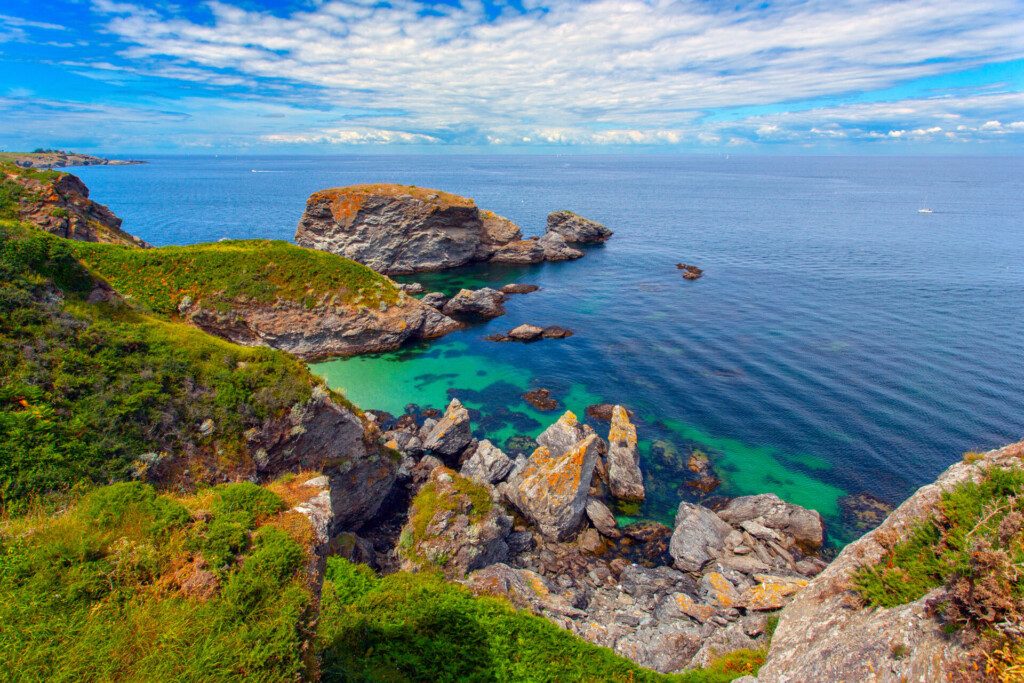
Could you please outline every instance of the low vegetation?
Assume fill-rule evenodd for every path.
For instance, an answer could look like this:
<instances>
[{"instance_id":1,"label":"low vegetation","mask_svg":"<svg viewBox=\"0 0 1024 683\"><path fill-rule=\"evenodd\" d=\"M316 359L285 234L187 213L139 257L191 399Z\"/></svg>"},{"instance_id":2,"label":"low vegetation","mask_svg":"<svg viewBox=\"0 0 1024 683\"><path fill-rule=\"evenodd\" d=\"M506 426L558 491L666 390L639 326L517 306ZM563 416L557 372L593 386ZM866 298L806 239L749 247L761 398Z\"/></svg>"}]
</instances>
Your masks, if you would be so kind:
<instances>
[{"instance_id":1,"label":"low vegetation","mask_svg":"<svg viewBox=\"0 0 1024 683\"><path fill-rule=\"evenodd\" d=\"M305 655L312 596L304 569L309 550L287 530L279 497L253 484L227 484L184 499L157 494L150 486L139 483L121 483L91 491L62 514L51 517L40 510L0 523L0 650L5 680L177 680L181 681L290 680L315 674L315 662Z\"/></svg>"},{"instance_id":2,"label":"low vegetation","mask_svg":"<svg viewBox=\"0 0 1024 683\"><path fill-rule=\"evenodd\" d=\"M243 433L271 418L283 416L296 403L307 400L317 382L302 363L281 352L262 348L244 348L219 340L189 326L156 319L115 303L88 303L98 283L76 258L73 242L9 222L0 222L0 509L12 514L24 509L31 497L70 488L82 482L107 483L130 477L143 454L176 459L194 481L239 467L250 458ZM209 419L208 430L199 429Z\"/></svg>"},{"instance_id":3,"label":"low vegetation","mask_svg":"<svg viewBox=\"0 0 1024 683\"><path fill-rule=\"evenodd\" d=\"M229 310L239 302L271 303L279 299L300 302L308 307L324 304L347 304L376 307L382 303L395 304L400 292L391 280L356 262L330 253L302 248L282 241L256 240L238 240L204 244L141 249L105 244L80 242L73 245L74 251L91 270L106 280L132 302L147 311L165 316L175 315L185 296L209 309Z\"/></svg>"},{"instance_id":4,"label":"low vegetation","mask_svg":"<svg viewBox=\"0 0 1024 683\"><path fill-rule=\"evenodd\" d=\"M876 566L863 568L854 576L853 585L868 606L893 607L916 601L935 588L945 587L944 595L935 607L950 630L967 629L983 639L977 656L986 661L990 673L998 681L1006 671L1015 670L1018 676L1024 675L1024 648L1001 630L1004 624L1020 624L1024 618L1024 469L989 468L978 482L964 482L943 494L933 519L921 521L901 540L894 540L884 560Z\"/></svg>"},{"instance_id":5,"label":"low vegetation","mask_svg":"<svg viewBox=\"0 0 1024 683\"><path fill-rule=\"evenodd\" d=\"M764 651L741 651L715 661L710 668L667 677L642 668L604 648L589 643L542 618L516 610L500 598L474 597L468 590L430 573L399 573L380 578L365 566L352 564L341 558L331 557L328 566L323 591L317 639L322 662L322 679L330 681L397 680L408 681L493 681L516 680L543 681L676 681L682 683L721 683L756 671L763 661Z\"/></svg>"}]
</instances>

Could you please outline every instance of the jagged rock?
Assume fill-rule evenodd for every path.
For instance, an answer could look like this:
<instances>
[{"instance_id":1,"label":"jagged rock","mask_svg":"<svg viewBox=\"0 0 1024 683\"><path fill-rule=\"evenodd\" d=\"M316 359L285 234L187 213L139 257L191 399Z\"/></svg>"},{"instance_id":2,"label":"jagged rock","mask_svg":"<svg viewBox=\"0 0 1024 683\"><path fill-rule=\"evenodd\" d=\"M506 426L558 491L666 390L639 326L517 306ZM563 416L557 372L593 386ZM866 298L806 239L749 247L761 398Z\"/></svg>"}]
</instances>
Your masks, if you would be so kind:
<instances>
[{"instance_id":1,"label":"jagged rock","mask_svg":"<svg viewBox=\"0 0 1024 683\"><path fill-rule=\"evenodd\" d=\"M775 610L781 608L788 602L787 598L795 594L808 585L808 581L804 579L757 574L753 578L760 583L748 588L740 595L736 604L749 610L758 611Z\"/></svg>"},{"instance_id":2,"label":"jagged rock","mask_svg":"<svg viewBox=\"0 0 1024 683\"><path fill-rule=\"evenodd\" d=\"M1024 441L985 453L969 462L958 461L941 474L934 483L922 487L887 517L881 525L849 545L782 610L767 659L757 678L764 683L798 683L804 681L946 681L969 670L967 659L973 644L964 640L962 632L947 633L929 603L944 592L940 587L914 602L888 609L862 607L849 587L852 576L862 567L878 565L885 557L893 539L904 538L916 524L932 517L943 493L968 480L978 480L989 467L1020 468L1024 462Z\"/></svg>"},{"instance_id":3,"label":"jagged rock","mask_svg":"<svg viewBox=\"0 0 1024 683\"><path fill-rule=\"evenodd\" d=\"M689 662L700 649L703 638L699 626L687 621L679 621L667 623L657 623L636 629L619 639L614 648L617 653L628 658L641 665L663 673L678 671L688 666Z\"/></svg>"},{"instance_id":4,"label":"jagged rock","mask_svg":"<svg viewBox=\"0 0 1024 683\"><path fill-rule=\"evenodd\" d=\"M445 304L449 301L449 297L441 292L431 292L424 295L420 300L423 304L439 310L443 308Z\"/></svg>"},{"instance_id":5,"label":"jagged rock","mask_svg":"<svg viewBox=\"0 0 1024 683\"><path fill-rule=\"evenodd\" d=\"M507 294L523 294L530 293L540 290L539 286L531 284L510 283L505 285L500 288L500 292Z\"/></svg>"},{"instance_id":6,"label":"jagged rock","mask_svg":"<svg viewBox=\"0 0 1024 683\"><path fill-rule=\"evenodd\" d=\"M552 398L550 390L544 388L534 389L523 394L523 399L532 406L538 410L543 411L550 411L558 408L558 401Z\"/></svg>"},{"instance_id":7,"label":"jagged rock","mask_svg":"<svg viewBox=\"0 0 1024 683\"><path fill-rule=\"evenodd\" d=\"M570 246L564 238L560 235L549 231L535 242L540 248L544 260L551 261L561 261L577 259L583 256L583 252Z\"/></svg>"},{"instance_id":8,"label":"jagged rock","mask_svg":"<svg viewBox=\"0 0 1024 683\"><path fill-rule=\"evenodd\" d=\"M609 538L616 539L622 535L617 526L617 520L610 510L601 501L592 498L587 501L586 508L587 515L594 527L603 535Z\"/></svg>"},{"instance_id":9,"label":"jagged rock","mask_svg":"<svg viewBox=\"0 0 1024 683\"><path fill-rule=\"evenodd\" d=\"M674 561L675 566L684 571L699 572L706 564L720 555L727 536L732 530L730 526L709 509L685 502L680 502L675 521L675 526L670 543L669 551Z\"/></svg>"},{"instance_id":10,"label":"jagged rock","mask_svg":"<svg viewBox=\"0 0 1024 683\"><path fill-rule=\"evenodd\" d=\"M553 233L561 236L567 243L597 243L604 242L612 236L613 232L601 224L569 211L562 211L551 212L547 219L547 230L549 234Z\"/></svg>"},{"instance_id":11,"label":"jagged rock","mask_svg":"<svg viewBox=\"0 0 1024 683\"><path fill-rule=\"evenodd\" d=\"M461 474L479 482L489 484L495 484L505 479L512 470L514 462L502 451L494 445L487 439L480 441L475 451L462 467Z\"/></svg>"},{"instance_id":12,"label":"jagged rock","mask_svg":"<svg viewBox=\"0 0 1024 683\"><path fill-rule=\"evenodd\" d=\"M637 446L637 435L635 426L631 423L624 407L616 405L613 409L608 441L609 445L607 457L608 475L608 482L612 495L621 500L642 501L645 496L643 480L639 465L639 452Z\"/></svg>"},{"instance_id":13,"label":"jagged rock","mask_svg":"<svg viewBox=\"0 0 1024 683\"><path fill-rule=\"evenodd\" d=\"M405 455L419 455L423 450L423 445L416 433L403 430L393 430L384 433L384 445L400 452Z\"/></svg>"},{"instance_id":14,"label":"jagged rock","mask_svg":"<svg viewBox=\"0 0 1024 683\"><path fill-rule=\"evenodd\" d=\"M552 593L544 579L534 571L513 568L503 563L496 563L472 573L462 582L478 595L488 595L505 597L517 608L529 610L537 614L568 615L578 615L583 614L563 598Z\"/></svg>"},{"instance_id":15,"label":"jagged rock","mask_svg":"<svg viewBox=\"0 0 1024 683\"><path fill-rule=\"evenodd\" d=\"M402 530L397 549L403 571L440 569L448 579L464 578L469 572L506 559L508 554L506 539L511 529L512 520L492 498L492 491L489 486L472 481L445 467L435 467L428 480L413 499L408 520Z\"/></svg>"},{"instance_id":16,"label":"jagged rock","mask_svg":"<svg viewBox=\"0 0 1024 683\"><path fill-rule=\"evenodd\" d=\"M587 417L599 421L610 422L612 418L612 414L615 404L603 403L605 404L593 404L587 407L585 411ZM627 409L627 413L630 418L634 417L634 411Z\"/></svg>"},{"instance_id":17,"label":"jagged rock","mask_svg":"<svg viewBox=\"0 0 1024 683\"><path fill-rule=\"evenodd\" d=\"M561 437L544 439L546 432L537 439L542 444L531 456L522 470L514 473L503 486L506 498L547 537L556 540L566 540L579 531L583 520L589 487L600 450L598 437L592 433L574 442L566 448L561 448ZM575 431L575 417L568 413L558 422L563 423L566 432ZM545 441L553 445L544 445Z\"/></svg>"},{"instance_id":18,"label":"jagged rock","mask_svg":"<svg viewBox=\"0 0 1024 683\"><path fill-rule=\"evenodd\" d=\"M717 514L721 519L733 525L739 525L747 521L752 521L769 528L781 532L794 539L800 548L810 551L819 549L824 541L824 525L819 513L782 501L776 494L759 494L761 495L739 497L732 500Z\"/></svg>"},{"instance_id":19,"label":"jagged rock","mask_svg":"<svg viewBox=\"0 0 1024 683\"><path fill-rule=\"evenodd\" d=\"M498 291L490 288L483 288L476 290L462 289L443 306L443 313L454 318L469 319L489 319L505 314L503 303L505 295Z\"/></svg>"},{"instance_id":20,"label":"jagged rock","mask_svg":"<svg viewBox=\"0 0 1024 683\"><path fill-rule=\"evenodd\" d=\"M564 453L577 443L594 432L587 426L580 423L575 415L570 411L569 410L537 437L536 442L541 446L548 448L552 456L557 457Z\"/></svg>"},{"instance_id":21,"label":"jagged rock","mask_svg":"<svg viewBox=\"0 0 1024 683\"><path fill-rule=\"evenodd\" d=\"M458 399L452 399L445 412L443 418L434 425L423 440L423 449L450 457L460 454L470 443L472 438L469 413Z\"/></svg>"},{"instance_id":22,"label":"jagged rock","mask_svg":"<svg viewBox=\"0 0 1024 683\"><path fill-rule=\"evenodd\" d=\"M682 263L676 264L676 268L682 271L682 277L686 280L695 280L700 278L703 274L704 270L694 265Z\"/></svg>"}]
</instances>

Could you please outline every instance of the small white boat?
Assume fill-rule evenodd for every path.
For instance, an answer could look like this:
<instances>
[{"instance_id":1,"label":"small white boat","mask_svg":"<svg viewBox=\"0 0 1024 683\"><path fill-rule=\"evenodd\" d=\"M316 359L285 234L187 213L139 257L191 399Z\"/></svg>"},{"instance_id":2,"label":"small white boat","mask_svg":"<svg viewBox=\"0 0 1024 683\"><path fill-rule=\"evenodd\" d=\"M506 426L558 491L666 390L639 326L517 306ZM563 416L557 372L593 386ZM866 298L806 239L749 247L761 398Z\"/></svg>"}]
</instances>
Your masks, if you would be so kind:
<instances>
[{"instance_id":1,"label":"small white boat","mask_svg":"<svg viewBox=\"0 0 1024 683\"><path fill-rule=\"evenodd\" d=\"M917 210L919 214L932 214L933 210L930 208L921 208Z\"/></svg>"}]
</instances>

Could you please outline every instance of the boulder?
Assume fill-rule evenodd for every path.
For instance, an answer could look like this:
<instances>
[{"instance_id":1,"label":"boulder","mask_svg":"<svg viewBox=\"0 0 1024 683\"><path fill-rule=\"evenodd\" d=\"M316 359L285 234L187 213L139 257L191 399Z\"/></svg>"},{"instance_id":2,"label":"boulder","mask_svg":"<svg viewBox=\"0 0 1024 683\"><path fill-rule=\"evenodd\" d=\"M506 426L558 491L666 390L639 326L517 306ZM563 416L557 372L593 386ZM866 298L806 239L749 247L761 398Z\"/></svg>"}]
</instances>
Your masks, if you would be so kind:
<instances>
[{"instance_id":1,"label":"boulder","mask_svg":"<svg viewBox=\"0 0 1024 683\"><path fill-rule=\"evenodd\" d=\"M540 290L539 286L531 284L510 283L505 285L500 288L500 292L507 294L523 294L530 293Z\"/></svg>"},{"instance_id":2,"label":"boulder","mask_svg":"<svg viewBox=\"0 0 1024 683\"><path fill-rule=\"evenodd\" d=\"M449 301L449 297L441 292L431 292L424 295L419 301L424 304L440 310Z\"/></svg>"},{"instance_id":3,"label":"boulder","mask_svg":"<svg viewBox=\"0 0 1024 683\"><path fill-rule=\"evenodd\" d=\"M680 503L675 519L675 524L669 547L669 551L676 567L683 571L692 572L700 572L705 565L720 555L725 544L726 537L732 532L732 528L712 511L704 507L685 502Z\"/></svg>"},{"instance_id":4,"label":"boulder","mask_svg":"<svg viewBox=\"0 0 1024 683\"><path fill-rule=\"evenodd\" d=\"M523 324L514 328L508 332L508 337L515 341L527 342L539 340L544 335L544 329L535 325L527 324Z\"/></svg>"},{"instance_id":5,"label":"boulder","mask_svg":"<svg viewBox=\"0 0 1024 683\"><path fill-rule=\"evenodd\" d=\"M398 283L398 287L407 294L414 295L423 293L425 290L424 286L420 283L416 282L410 283Z\"/></svg>"},{"instance_id":6,"label":"boulder","mask_svg":"<svg viewBox=\"0 0 1024 683\"><path fill-rule=\"evenodd\" d=\"M423 440L423 449L450 458L459 454L469 445L472 440L469 412L458 399L452 399L445 412L444 416L434 424L427 435Z\"/></svg>"},{"instance_id":7,"label":"boulder","mask_svg":"<svg viewBox=\"0 0 1024 683\"><path fill-rule=\"evenodd\" d=\"M592 498L587 501L586 508L585 507L587 516L596 529L603 535L609 538L616 539L621 537L621 533L618 528L616 518L606 505L597 499Z\"/></svg>"},{"instance_id":8,"label":"boulder","mask_svg":"<svg viewBox=\"0 0 1024 683\"><path fill-rule=\"evenodd\" d=\"M396 551L404 571L441 570L448 579L463 579L469 572L506 559L508 554L507 538L513 521L492 498L492 490L489 486L472 481L445 467L435 467L428 480L413 499L408 520L402 530Z\"/></svg>"},{"instance_id":9,"label":"boulder","mask_svg":"<svg viewBox=\"0 0 1024 683\"><path fill-rule=\"evenodd\" d=\"M643 480L639 465L639 455L636 428L630 421L627 412L622 406L616 405L613 409L608 441L607 467L608 483L612 495L621 500L634 501L642 501L645 496Z\"/></svg>"},{"instance_id":10,"label":"boulder","mask_svg":"<svg viewBox=\"0 0 1024 683\"><path fill-rule=\"evenodd\" d=\"M558 401L551 397L550 389L540 388L524 393L522 397L525 401L538 410L543 411L550 411L558 408Z\"/></svg>"},{"instance_id":11,"label":"boulder","mask_svg":"<svg viewBox=\"0 0 1024 683\"><path fill-rule=\"evenodd\" d=\"M588 426L580 423L574 413L567 411L560 418L537 437L536 441L538 445L546 447L554 457L560 456L577 443L593 432Z\"/></svg>"},{"instance_id":12,"label":"boulder","mask_svg":"<svg viewBox=\"0 0 1024 683\"><path fill-rule=\"evenodd\" d=\"M592 433L576 441L564 449L542 445L532 454L523 468L513 474L503 486L506 498L549 539L561 541L569 539L579 531L582 525L591 481L600 451L599 438Z\"/></svg>"},{"instance_id":13,"label":"boulder","mask_svg":"<svg viewBox=\"0 0 1024 683\"><path fill-rule=\"evenodd\" d=\"M695 280L703 276L704 271L700 268L694 265L682 263L677 263L676 268L682 271L682 277L686 280Z\"/></svg>"},{"instance_id":14,"label":"boulder","mask_svg":"<svg viewBox=\"0 0 1024 683\"><path fill-rule=\"evenodd\" d=\"M562 237L567 243L600 243L605 241L613 235L612 231L601 224L569 211L562 211L551 212L547 219L547 234L556 234Z\"/></svg>"},{"instance_id":15,"label":"boulder","mask_svg":"<svg viewBox=\"0 0 1024 683\"><path fill-rule=\"evenodd\" d=\"M556 233L549 232L537 240L536 243L540 249L544 260L551 261L562 261L580 258L584 255L583 252L570 246L562 236Z\"/></svg>"},{"instance_id":16,"label":"boulder","mask_svg":"<svg viewBox=\"0 0 1024 683\"><path fill-rule=\"evenodd\" d=\"M791 537L802 550L812 552L820 548L824 541L824 526L820 513L783 501L776 494L762 494L751 496L746 496L733 499L718 513L719 517L730 524L739 526L744 522L751 521Z\"/></svg>"},{"instance_id":17,"label":"boulder","mask_svg":"<svg viewBox=\"0 0 1024 683\"><path fill-rule=\"evenodd\" d=\"M445 315L455 318L466 319L490 319L504 314L505 310L503 304L505 295L498 291L490 288L484 288L476 290L462 289L444 305L442 310Z\"/></svg>"},{"instance_id":18,"label":"boulder","mask_svg":"<svg viewBox=\"0 0 1024 683\"><path fill-rule=\"evenodd\" d=\"M479 442L476 449L463 465L461 471L462 475L481 483L490 484L495 484L505 479L512 470L514 463L503 451L493 445L490 441L485 439Z\"/></svg>"}]
</instances>

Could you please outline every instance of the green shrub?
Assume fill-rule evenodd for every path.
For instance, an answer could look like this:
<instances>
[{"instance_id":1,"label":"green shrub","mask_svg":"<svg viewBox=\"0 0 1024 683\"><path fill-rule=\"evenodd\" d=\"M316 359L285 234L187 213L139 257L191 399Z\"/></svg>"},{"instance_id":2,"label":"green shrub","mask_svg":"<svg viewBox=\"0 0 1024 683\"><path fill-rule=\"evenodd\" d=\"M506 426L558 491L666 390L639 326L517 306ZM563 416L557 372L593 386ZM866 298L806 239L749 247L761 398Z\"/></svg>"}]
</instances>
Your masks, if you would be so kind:
<instances>
[{"instance_id":1,"label":"green shrub","mask_svg":"<svg viewBox=\"0 0 1024 683\"><path fill-rule=\"evenodd\" d=\"M212 504L212 510L215 515L234 514L240 514L251 521L247 524L270 516L284 509L285 505L281 498L269 490L250 482L242 482L219 485L215 488L216 494Z\"/></svg>"},{"instance_id":2,"label":"green shrub","mask_svg":"<svg viewBox=\"0 0 1024 683\"><path fill-rule=\"evenodd\" d=\"M138 482L125 482L98 489L88 495L81 504L82 514L85 518L104 528L117 524L123 524L124 520L143 517L151 519L148 530L154 533L165 533L186 523L190 518L187 509L178 502L157 495L152 486Z\"/></svg>"}]
</instances>

